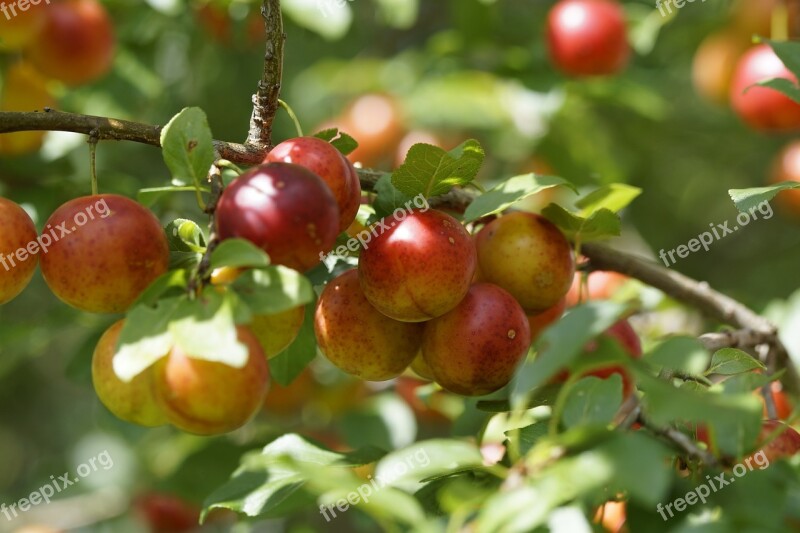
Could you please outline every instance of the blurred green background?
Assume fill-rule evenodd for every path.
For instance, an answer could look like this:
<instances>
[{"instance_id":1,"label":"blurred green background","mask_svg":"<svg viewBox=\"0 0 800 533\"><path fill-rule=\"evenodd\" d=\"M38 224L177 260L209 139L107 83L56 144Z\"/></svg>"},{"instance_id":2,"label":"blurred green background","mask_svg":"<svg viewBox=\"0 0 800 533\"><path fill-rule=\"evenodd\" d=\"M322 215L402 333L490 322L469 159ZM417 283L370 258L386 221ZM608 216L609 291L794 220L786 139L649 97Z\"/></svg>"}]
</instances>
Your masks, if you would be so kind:
<instances>
[{"instance_id":1,"label":"blurred green background","mask_svg":"<svg viewBox=\"0 0 800 533\"><path fill-rule=\"evenodd\" d=\"M731 1L686 4L674 18L662 18L651 1L625 1L635 53L630 67L617 78L570 81L549 65L542 31L550 0L351 0L344 2L285 1L286 51L283 98L294 108L307 134L332 121L342 125L357 98L368 93L389 96L395 111L367 106L359 120L368 126L395 112L393 133L380 140L372 157L377 168L391 170L402 135L421 130L435 134L446 148L476 137L488 152L481 179L484 185L547 165L551 172L588 189L611 182L630 183L645 191L624 214L625 230L619 245L647 256L677 246L737 214L727 190L763 185L775 155L791 136L767 136L748 130L726 106L709 103L695 93L692 83L692 59L703 37L730 24ZM145 531L143 523L126 512L130 498L151 490L168 491L198 504L236 468L240 454L283 432L300 428L317 438L352 445L374 438L396 448L419 435L437 435L436 421L424 421L396 396L354 383L321 362L315 364L313 382L282 415L276 408L244 431L214 440L190 437L169 429L144 430L119 422L100 405L90 385L89 362L95 341L115 317L85 315L63 305L51 294L38 273L24 294L0 310L0 502L12 503L51 479L108 449L115 467L89 476L69 492L69 505L40 507L43 519L56 514L87 531ZM244 140L264 50L251 21L257 8L254 2L189 3L178 0L109 0L104 3L114 18L119 47L112 73L97 83L74 89L53 86L63 110L163 124L184 106L199 106L207 112L216 139ZM800 251L798 220L776 206L776 216L756 223L675 264L674 269L707 282L758 310L795 292ZM64 200L90 193L88 148L82 135L50 134L42 151L29 156L0 159L0 194L28 207L39 226ZM101 191L135 196L139 188L168 184L170 177L157 148L108 141L99 145L97 160ZM151 207L164 222L182 215L205 224L191 194L163 198ZM257 525L256 530L302 529L319 518ZM275 141L293 136L295 127L282 111L275 124ZM346 531L368 526L353 512L328 528ZM221 14L222 25L215 26L209 9ZM464 434L475 421L463 416ZM7 53L0 60L6 66L16 59ZM0 515L0 532L10 527ZM214 528L227 528L223 516Z\"/></svg>"}]
</instances>

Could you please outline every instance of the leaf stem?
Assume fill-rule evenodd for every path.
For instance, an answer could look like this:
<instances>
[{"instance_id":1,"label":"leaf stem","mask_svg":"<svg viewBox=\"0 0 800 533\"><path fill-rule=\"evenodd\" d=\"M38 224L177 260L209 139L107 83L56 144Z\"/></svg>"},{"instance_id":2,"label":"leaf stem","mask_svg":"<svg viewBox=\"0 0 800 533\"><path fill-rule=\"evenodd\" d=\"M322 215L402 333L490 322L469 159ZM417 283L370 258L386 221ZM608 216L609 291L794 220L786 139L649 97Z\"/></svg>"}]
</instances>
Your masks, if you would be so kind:
<instances>
[{"instance_id":1,"label":"leaf stem","mask_svg":"<svg viewBox=\"0 0 800 533\"><path fill-rule=\"evenodd\" d=\"M279 106L283 108L287 113L292 120L295 126L297 133L298 137L303 137L304 135L303 131L297 116L291 107L282 99L278 99Z\"/></svg>"}]
</instances>

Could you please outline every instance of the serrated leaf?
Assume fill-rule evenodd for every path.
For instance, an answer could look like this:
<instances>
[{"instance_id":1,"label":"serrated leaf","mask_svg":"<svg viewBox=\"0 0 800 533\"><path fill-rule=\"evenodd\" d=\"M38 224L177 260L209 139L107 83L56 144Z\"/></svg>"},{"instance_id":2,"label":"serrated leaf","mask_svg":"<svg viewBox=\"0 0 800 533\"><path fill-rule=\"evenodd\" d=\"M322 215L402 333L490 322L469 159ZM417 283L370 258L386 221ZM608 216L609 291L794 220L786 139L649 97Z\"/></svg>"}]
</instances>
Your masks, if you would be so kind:
<instances>
[{"instance_id":1,"label":"serrated leaf","mask_svg":"<svg viewBox=\"0 0 800 533\"><path fill-rule=\"evenodd\" d=\"M376 181L374 189L377 195L373 203L377 219L389 216L394 210L402 207L410 202L413 202L413 198L400 191L392 184L392 174L386 174Z\"/></svg>"},{"instance_id":2,"label":"serrated leaf","mask_svg":"<svg viewBox=\"0 0 800 533\"><path fill-rule=\"evenodd\" d=\"M616 213L626 207L643 192L640 188L620 183L614 183L602 187L594 191L578 201L575 206L581 209L580 216L585 218L602 208Z\"/></svg>"},{"instance_id":3,"label":"serrated leaf","mask_svg":"<svg viewBox=\"0 0 800 533\"><path fill-rule=\"evenodd\" d=\"M485 216L502 212L516 202L547 189L558 186L566 186L577 193L577 189L572 184L561 178L550 176L542 176L532 173L515 176L499 184L480 196L476 197L466 210L464 216L466 222L470 222Z\"/></svg>"},{"instance_id":4,"label":"serrated leaf","mask_svg":"<svg viewBox=\"0 0 800 533\"><path fill-rule=\"evenodd\" d=\"M274 265L265 268L250 270L243 273L235 280L231 287L236 293L248 306L254 314L272 314L277 313L312 302L314 298L314 292L310 282L305 276L294 270L287 267Z\"/></svg>"},{"instance_id":5,"label":"serrated leaf","mask_svg":"<svg viewBox=\"0 0 800 533\"><path fill-rule=\"evenodd\" d=\"M140 203L148 207L153 205L159 199L167 195L179 192L194 192L197 188L193 186L169 186L165 187L160 187L140 189L137 195L137 198ZM210 193L209 189L204 186L199 189L203 192Z\"/></svg>"},{"instance_id":6,"label":"serrated leaf","mask_svg":"<svg viewBox=\"0 0 800 533\"><path fill-rule=\"evenodd\" d=\"M161 132L161 142L163 158L174 179L181 180L192 183L199 188L206 178L215 157L214 153L213 138L205 112L198 107L185 108L171 119Z\"/></svg>"},{"instance_id":7,"label":"serrated leaf","mask_svg":"<svg viewBox=\"0 0 800 533\"><path fill-rule=\"evenodd\" d=\"M345 156L348 155L358 148L358 142L353 137L337 128L330 128L314 134L314 137L320 138L330 143Z\"/></svg>"},{"instance_id":8,"label":"serrated leaf","mask_svg":"<svg viewBox=\"0 0 800 533\"><path fill-rule=\"evenodd\" d=\"M304 320L297 337L283 352L269 359L269 364L271 375L281 386L287 386L293 382L316 356L317 346L314 325L315 301L306 306Z\"/></svg>"},{"instance_id":9,"label":"serrated leaf","mask_svg":"<svg viewBox=\"0 0 800 533\"><path fill-rule=\"evenodd\" d=\"M569 240L585 243L621 235L621 220L617 214L607 209L602 208L592 213L588 218L584 218L571 212L556 204L552 203L542 210L542 215L559 227Z\"/></svg>"},{"instance_id":10,"label":"serrated leaf","mask_svg":"<svg viewBox=\"0 0 800 533\"><path fill-rule=\"evenodd\" d=\"M783 182L773 186L749 188L745 189L732 189L728 191L729 194L739 212L746 212L772 200L780 191L785 190L800 188L800 183L793 182Z\"/></svg>"},{"instance_id":11,"label":"serrated leaf","mask_svg":"<svg viewBox=\"0 0 800 533\"><path fill-rule=\"evenodd\" d=\"M719 374L720 375L731 375L744 373L757 369L766 370L766 366L762 363L743 351L732 348L724 348L715 352L712 357L710 365L705 375Z\"/></svg>"},{"instance_id":12,"label":"serrated leaf","mask_svg":"<svg viewBox=\"0 0 800 533\"><path fill-rule=\"evenodd\" d=\"M140 305L133 308L127 315L125 323L121 331L113 361L114 372L123 382L128 382L155 362L169 353L175 343L169 328L169 323L177 309L187 300L186 296L160 300L155 307Z\"/></svg>"},{"instance_id":13,"label":"serrated leaf","mask_svg":"<svg viewBox=\"0 0 800 533\"><path fill-rule=\"evenodd\" d=\"M269 266L270 262L269 256L264 251L245 239L228 239L221 242L212 253L211 258L211 269L226 267L232 268L247 267L256 268Z\"/></svg>"},{"instance_id":14,"label":"serrated leaf","mask_svg":"<svg viewBox=\"0 0 800 533\"><path fill-rule=\"evenodd\" d=\"M580 379L570 388L564 408L562 419L564 425L568 428L586 424L605 425L612 421L622 402L622 377L615 373L606 379L590 376Z\"/></svg>"},{"instance_id":15,"label":"serrated leaf","mask_svg":"<svg viewBox=\"0 0 800 533\"><path fill-rule=\"evenodd\" d=\"M214 287L208 287L201 296L193 300L182 300L169 323L169 330L175 343L185 353L193 358L226 364L235 368L243 368L248 360L249 352L246 346L238 340L235 319L235 303L234 296L226 292L221 293Z\"/></svg>"},{"instance_id":16,"label":"serrated leaf","mask_svg":"<svg viewBox=\"0 0 800 533\"><path fill-rule=\"evenodd\" d=\"M783 94L791 99L796 103L800 103L800 89L793 81L783 78L772 78L774 79L765 80L757 83L756 85L773 89ZM745 92L752 89L752 87L746 88Z\"/></svg>"},{"instance_id":17,"label":"serrated leaf","mask_svg":"<svg viewBox=\"0 0 800 533\"><path fill-rule=\"evenodd\" d=\"M408 152L404 163L393 172L392 179L392 184L401 192L412 197L421 196L428 198L446 193L453 187L459 185L463 186L473 181L482 165L485 155L481 146L477 141L470 139L448 152L436 146L421 143L413 145Z\"/></svg>"}]
</instances>

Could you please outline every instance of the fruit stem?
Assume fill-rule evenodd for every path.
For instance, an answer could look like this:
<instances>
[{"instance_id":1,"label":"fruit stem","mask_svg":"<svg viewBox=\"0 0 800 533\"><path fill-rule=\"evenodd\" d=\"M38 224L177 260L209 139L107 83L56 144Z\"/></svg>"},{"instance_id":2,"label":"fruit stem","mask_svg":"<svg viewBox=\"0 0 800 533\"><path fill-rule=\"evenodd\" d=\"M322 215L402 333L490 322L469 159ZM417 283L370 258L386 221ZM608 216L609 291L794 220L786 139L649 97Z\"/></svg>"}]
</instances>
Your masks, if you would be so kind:
<instances>
[{"instance_id":1,"label":"fruit stem","mask_svg":"<svg viewBox=\"0 0 800 533\"><path fill-rule=\"evenodd\" d=\"M93 132L90 136L88 141L90 152L90 169L91 187L92 195L98 195L98 183L96 169L96 152L98 141L97 135Z\"/></svg>"},{"instance_id":2,"label":"fruit stem","mask_svg":"<svg viewBox=\"0 0 800 533\"><path fill-rule=\"evenodd\" d=\"M287 113L294 123L297 133L300 138L304 136L302 128L298 119L292 108L284 101L282 99L278 99L279 106L286 110Z\"/></svg>"},{"instance_id":3,"label":"fruit stem","mask_svg":"<svg viewBox=\"0 0 800 533\"><path fill-rule=\"evenodd\" d=\"M786 41L788 38L789 14L787 3L788 2L784 1L778 4L773 10L771 20L771 39L774 41Z\"/></svg>"},{"instance_id":4,"label":"fruit stem","mask_svg":"<svg viewBox=\"0 0 800 533\"><path fill-rule=\"evenodd\" d=\"M224 159L219 159L216 163L217 166L221 168L226 168L234 171L239 175L243 174L243 170L238 166L232 162L228 160Z\"/></svg>"}]
</instances>

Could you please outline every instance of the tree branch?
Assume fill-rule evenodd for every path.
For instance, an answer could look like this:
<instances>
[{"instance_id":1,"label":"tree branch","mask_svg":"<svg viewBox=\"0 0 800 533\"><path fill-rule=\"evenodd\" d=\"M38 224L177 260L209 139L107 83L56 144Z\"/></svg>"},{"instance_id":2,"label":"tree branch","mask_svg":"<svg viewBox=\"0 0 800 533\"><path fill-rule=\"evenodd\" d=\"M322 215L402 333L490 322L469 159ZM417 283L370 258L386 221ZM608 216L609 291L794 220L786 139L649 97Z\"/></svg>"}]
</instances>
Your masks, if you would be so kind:
<instances>
[{"instance_id":1,"label":"tree branch","mask_svg":"<svg viewBox=\"0 0 800 533\"><path fill-rule=\"evenodd\" d=\"M780 368L787 368L786 385L793 391L800 391L800 377L785 348L778 337L778 331L776 326L741 303L712 289L707 282L700 282L646 260L614 250L606 246L594 243L582 245L581 251L590 261L590 270L606 270L615 271L637 279L664 292L674 298L699 310L710 318L735 327L750 331L750 335L757 337L774 348L776 359Z\"/></svg>"},{"instance_id":2,"label":"tree branch","mask_svg":"<svg viewBox=\"0 0 800 533\"><path fill-rule=\"evenodd\" d=\"M62 131L93 135L99 140L110 140L127 141L160 147L160 136L163 126L144 124L136 122L105 117L69 113L46 108L44 111L22 112L0 112L0 134L24 131ZM257 164L263 160L264 151L250 145L217 141L213 141L220 158L243 164Z\"/></svg>"},{"instance_id":3,"label":"tree branch","mask_svg":"<svg viewBox=\"0 0 800 533\"><path fill-rule=\"evenodd\" d=\"M253 110L246 145L261 149L264 155L271 147L272 125L279 106L278 100L280 95L283 65L285 34L283 30L283 25L279 0L262 0L261 14L264 19L265 28L267 39L262 77L258 84L258 89L252 100L253 104Z\"/></svg>"}]
</instances>

